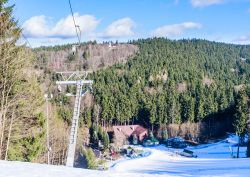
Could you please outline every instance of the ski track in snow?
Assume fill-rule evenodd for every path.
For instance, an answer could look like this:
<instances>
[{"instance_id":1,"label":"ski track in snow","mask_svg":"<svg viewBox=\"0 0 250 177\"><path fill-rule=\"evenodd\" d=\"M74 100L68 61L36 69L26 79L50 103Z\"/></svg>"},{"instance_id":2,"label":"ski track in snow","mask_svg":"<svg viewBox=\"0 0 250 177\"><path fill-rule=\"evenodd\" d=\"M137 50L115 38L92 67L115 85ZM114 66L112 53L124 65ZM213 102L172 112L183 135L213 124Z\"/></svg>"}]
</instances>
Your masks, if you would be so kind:
<instances>
[{"instance_id":1,"label":"ski track in snow","mask_svg":"<svg viewBox=\"0 0 250 177\"><path fill-rule=\"evenodd\" d=\"M237 137L231 135L226 141L222 141L212 144L202 145L195 147L189 147L188 149L192 150L199 158L187 158L178 156L175 152L180 150L168 148L162 145L150 148L144 148L149 154L148 156L135 159L129 159L125 158L120 160L115 161L110 165L110 169L106 171L101 171L82 169L72 168L61 166L50 166L43 164L36 164L21 162L16 162L0 161L0 177L80 177L84 176L91 177L164 177L171 177L175 176L192 177L190 176L199 177L219 176L228 177L235 177L237 176L250 177L250 159L244 158L237 159L233 158L230 158L230 154L229 147L231 146L234 151L234 156L236 153L236 147L233 147L237 141ZM241 147L240 156L244 157L246 148Z\"/></svg>"}]
</instances>

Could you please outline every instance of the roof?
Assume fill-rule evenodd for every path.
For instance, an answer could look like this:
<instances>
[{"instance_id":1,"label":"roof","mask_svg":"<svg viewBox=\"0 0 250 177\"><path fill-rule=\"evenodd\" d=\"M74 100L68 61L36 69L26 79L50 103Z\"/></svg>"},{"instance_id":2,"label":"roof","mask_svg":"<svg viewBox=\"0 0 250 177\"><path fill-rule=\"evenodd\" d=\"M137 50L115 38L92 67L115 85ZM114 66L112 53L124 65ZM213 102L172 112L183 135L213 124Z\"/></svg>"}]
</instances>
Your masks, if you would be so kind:
<instances>
[{"instance_id":1,"label":"roof","mask_svg":"<svg viewBox=\"0 0 250 177\"><path fill-rule=\"evenodd\" d=\"M143 133L148 132L146 131L148 130L143 127L139 125L128 125L124 126L113 126L112 129L114 133L117 138L127 137L127 138L134 134L138 135L137 136Z\"/></svg>"}]
</instances>

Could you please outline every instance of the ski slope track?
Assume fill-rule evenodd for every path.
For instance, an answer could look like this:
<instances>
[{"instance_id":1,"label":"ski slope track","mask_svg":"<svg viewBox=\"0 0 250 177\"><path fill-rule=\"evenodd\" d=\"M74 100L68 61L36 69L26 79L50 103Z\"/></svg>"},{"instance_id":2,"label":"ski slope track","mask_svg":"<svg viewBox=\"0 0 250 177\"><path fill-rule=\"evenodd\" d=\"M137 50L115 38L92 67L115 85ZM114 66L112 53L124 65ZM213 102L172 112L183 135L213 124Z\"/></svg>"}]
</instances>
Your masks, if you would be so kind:
<instances>
[{"instance_id":1,"label":"ski slope track","mask_svg":"<svg viewBox=\"0 0 250 177\"><path fill-rule=\"evenodd\" d=\"M21 162L0 161L0 177L80 177L84 176L93 177L160 177L164 176L168 177L179 176L187 177L196 176L202 176L206 177L211 176L236 177L237 176L250 177L250 159L244 158L246 149L244 146L240 148L240 154L241 158L238 159L230 157L230 148L233 149L235 156L237 147L233 146L237 143L237 136L231 136L227 139L216 143L204 145L200 145L196 147L189 147L188 149L192 150L199 158L187 158L176 155L178 154L175 153L182 150L167 148L163 145L150 148L143 148L150 153L148 156L136 159L124 159L116 161L110 164L109 170L105 171L101 171L82 169L73 168L61 166L50 166L43 164L36 164Z\"/></svg>"}]
</instances>

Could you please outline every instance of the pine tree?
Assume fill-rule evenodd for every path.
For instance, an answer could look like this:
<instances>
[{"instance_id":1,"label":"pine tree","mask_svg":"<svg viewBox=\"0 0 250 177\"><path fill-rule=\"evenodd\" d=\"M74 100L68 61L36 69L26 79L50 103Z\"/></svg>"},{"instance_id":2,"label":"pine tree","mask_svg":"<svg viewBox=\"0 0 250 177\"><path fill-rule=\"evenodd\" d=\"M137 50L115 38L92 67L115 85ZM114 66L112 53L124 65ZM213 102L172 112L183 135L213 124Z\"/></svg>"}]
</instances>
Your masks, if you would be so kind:
<instances>
[{"instance_id":1,"label":"pine tree","mask_svg":"<svg viewBox=\"0 0 250 177\"><path fill-rule=\"evenodd\" d=\"M239 147L246 132L245 133L247 122L247 111L248 109L247 104L247 100L246 93L244 91L240 91L237 96L236 100L235 113L235 127L236 133L239 137L239 139L237 151L237 158L239 158Z\"/></svg>"},{"instance_id":2,"label":"pine tree","mask_svg":"<svg viewBox=\"0 0 250 177\"><path fill-rule=\"evenodd\" d=\"M195 122L194 111L195 105L194 100L191 96L191 98L189 98L188 107L187 118L189 122Z\"/></svg>"},{"instance_id":3,"label":"pine tree","mask_svg":"<svg viewBox=\"0 0 250 177\"><path fill-rule=\"evenodd\" d=\"M105 150L109 148L109 144L110 142L109 137L107 132L103 132L103 145Z\"/></svg>"},{"instance_id":4,"label":"pine tree","mask_svg":"<svg viewBox=\"0 0 250 177\"><path fill-rule=\"evenodd\" d=\"M151 130L152 132L154 128L154 124L156 120L156 115L157 109L156 108L156 104L152 103L148 103L147 108L148 109L150 113L149 122L151 126Z\"/></svg>"},{"instance_id":5,"label":"pine tree","mask_svg":"<svg viewBox=\"0 0 250 177\"><path fill-rule=\"evenodd\" d=\"M90 129L89 128L90 138L90 144L92 148L98 148L99 139L98 134L98 129L96 125L94 124L93 123Z\"/></svg>"},{"instance_id":6,"label":"pine tree","mask_svg":"<svg viewBox=\"0 0 250 177\"><path fill-rule=\"evenodd\" d=\"M165 100L164 96L160 95L158 98L157 103L157 117L156 124L158 124L159 128L163 123L164 127L166 123L165 120L165 116L164 112L165 114L164 105L164 100Z\"/></svg>"},{"instance_id":7,"label":"pine tree","mask_svg":"<svg viewBox=\"0 0 250 177\"><path fill-rule=\"evenodd\" d=\"M218 97L218 101L217 99L218 104L218 108L220 112L224 111L225 109L228 105L228 101L226 97L226 95L224 89L225 88L220 88L221 92L221 93Z\"/></svg>"},{"instance_id":8,"label":"pine tree","mask_svg":"<svg viewBox=\"0 0 250 177\"><path fill-rule=\"evenodd\" d=\"M189 100L188 96L181 94L183 95L180 95L181 110L181 113L182 121L188 121L188 116L189 104Z\"/></svg>"},{"instance_id":9,"label":"pine tree","mask_svg":"<svg viewBox=\"0 0 250 177\"><path fill-rule=\"evenodd\" d=\"M204 104L204 116L207 116L214 113L214 106L213 97L210 93L206 98L206 100Z\"/></svg>"},{"instance_id":10,"label":"pine tree","mask_svg":"<svg viewBox=\"0 0 250 177\"><path fill-rule=\"evenodd\" d=\"M250 113L248 113L248 119L247 124L248 136L247 149L246 155L249 159L250 155Z\"/></svg>"},{"instance_id":11,"label":"pine tree","mask_svg":"<svg viewBox=\"0 0 250 177\"><path fill-rule=\"evenodd\" d=\"M199 84L197 88L196 94L196 98L195 111L195 116L198 121L202 120L204 117L204 97L201 85Z\"/></svg>"},{"instance_id":12,"label":"pine tree","mask_svg":"<svg viewBox=\"0 0 250 177\"><path fill-rule=\"evenodd\" d=\"M168 139L168 134L167 129L163 129L165 130L162 130L162 140L164 140Z\"/></svg>"},{"instance_id":13,"label":"pine tree","mask_svg":"<svg viewBox=\"0 0 250 177\"><path fill-rule=\"evenodd\" d=\"M247 128L248 136L247 149L246 156L249 157L250 157L250 87L248 87L247 89L246 87L246 91L248 98L248 104L247 109L248 107L247 114Z\"/></svg>"},{"instance_id":14,"label":"pine tree","mask_svg":"<svg viewBox=\"0 0 250 177\"><path fill-rule=\"evenodd\" d=\"M83 149L82 152L85 157L87 164L87 168L90 169L96 169L98 165L98 162L92 149L90 148L88 149Z\"/></svg>"}]
</instances>

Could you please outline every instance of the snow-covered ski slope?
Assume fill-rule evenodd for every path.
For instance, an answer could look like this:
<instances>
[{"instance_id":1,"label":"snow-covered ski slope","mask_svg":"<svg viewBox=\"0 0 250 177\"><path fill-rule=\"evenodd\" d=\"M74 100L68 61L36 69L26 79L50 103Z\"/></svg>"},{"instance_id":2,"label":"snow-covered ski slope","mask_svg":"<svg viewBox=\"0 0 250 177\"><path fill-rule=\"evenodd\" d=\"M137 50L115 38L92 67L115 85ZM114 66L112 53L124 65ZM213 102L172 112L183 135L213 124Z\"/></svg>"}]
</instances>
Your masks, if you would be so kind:
<instances>
[{"instance_id":1,"label":"snow-covered ski slope","mask_svg":"<svg viewBox=\"0 0 250 177\"><path fill-rule=\"evenodd\" d=\"M161 146L150 148L145 148L145 150L149 151L150 155L146 157L135 159L125 159L113 163L111 168L107 171L99 171L82 169L70 168L62 166L51 166L20 162L12 162L0 161L0 177L84 177L82 176L91 177L142 177L183 176L187 177L194 176L222 176L230 177L241 176L250 177L250 159L245 158L235 159L230 157L230 151L229 147L234 145L237 141L236 136L230 136L227 140L212 144L196 146L188 148L194 151L198 158L188 158L177 156L175 152L179 150L173 149L169 149L163 146ZM241 148L241 157L245 157L245 148ZM236 147L232 147L234 151L234 155L236 155Z\"/></svg>"}]
</instances>

